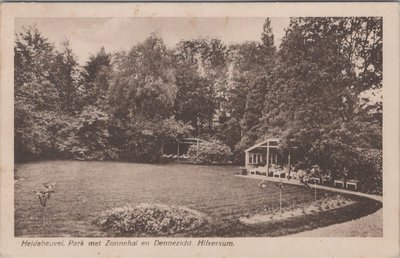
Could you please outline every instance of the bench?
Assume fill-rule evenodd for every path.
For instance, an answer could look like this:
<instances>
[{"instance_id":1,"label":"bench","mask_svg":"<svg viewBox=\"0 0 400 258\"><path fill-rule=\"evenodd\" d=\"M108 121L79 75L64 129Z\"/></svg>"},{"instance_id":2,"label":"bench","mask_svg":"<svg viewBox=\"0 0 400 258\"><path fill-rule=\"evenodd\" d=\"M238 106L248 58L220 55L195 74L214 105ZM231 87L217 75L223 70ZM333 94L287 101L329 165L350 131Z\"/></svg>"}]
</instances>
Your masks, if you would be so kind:
<instances>
[{"instance_id":1,"label":"bench","mask_svg":"<svg viewBox=\"0 0 400 258\"><path fill-rule=\"evenodd\" d=\"M340 184L342 189L343 188L345 187L345 183L343 179L337 179L339 180L334 180L334 187L336 187L336 185Z\"/></svg>"},{"instance_id":2,"label":"bench","mask_svg":"<svg viewBox=\"0 0 400 258\"><path fill-rule=\"evenodd\" d=\"M350 180L346 181L346 189L349 189L349 186L354 186L354 190L357 190L358 189L358 185L359 181L357 180Z\"/></svg>"}]
</instances>

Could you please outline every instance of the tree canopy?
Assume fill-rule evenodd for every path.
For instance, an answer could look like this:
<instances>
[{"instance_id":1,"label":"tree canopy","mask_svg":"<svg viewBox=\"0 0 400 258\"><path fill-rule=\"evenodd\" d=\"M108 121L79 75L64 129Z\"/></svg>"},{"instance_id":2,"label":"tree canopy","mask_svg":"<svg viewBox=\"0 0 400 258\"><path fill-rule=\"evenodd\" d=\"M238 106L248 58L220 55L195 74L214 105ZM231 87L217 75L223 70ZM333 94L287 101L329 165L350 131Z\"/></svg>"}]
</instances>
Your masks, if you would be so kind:
<instances>
[{"instance_id":1,"label":"tree canopy","mask_svg":"<svg viewBox=\"0 0 400 258\"><path fill-rule=\"evenodd\" d=\"M243 162L243 150L263 138L275 136L280 138L282 150L295 144L299 149L301 161L338 170L360 166L360 160L366 160L363 154L382 149L382 99L372 97L379 94L382 87L382 19L377 17L314 17L292 18L279 47L275 46L271 20L267 18L261 28L259 40L232 44L227 44L219 39L201 38L181 41L173 47L169 48L155 32L145 40L124 51L109 53L103 47L84 64L80 65L68 41L62 42L58 48L35 27L26 28L15 37L15 152L17 160L67 158L100 160L104 159L155 162L162 156L164 144L189 136L203 138L231 148L236 163Z\"/></svg>"}]
</instances>

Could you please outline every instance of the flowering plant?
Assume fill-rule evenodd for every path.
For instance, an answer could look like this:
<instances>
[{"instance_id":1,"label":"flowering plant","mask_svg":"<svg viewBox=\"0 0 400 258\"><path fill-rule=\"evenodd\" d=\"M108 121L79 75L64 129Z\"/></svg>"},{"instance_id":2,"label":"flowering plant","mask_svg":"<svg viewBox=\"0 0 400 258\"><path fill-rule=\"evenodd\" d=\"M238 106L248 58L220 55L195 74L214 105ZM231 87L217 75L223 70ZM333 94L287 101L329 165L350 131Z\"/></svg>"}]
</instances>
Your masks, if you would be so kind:
<instances>
[{"instance_id":1,"label":"flowering plant","mask_svg":"<svg viewBox=\"0 0 400 258\"><path fill-rule=\"evenodd\" d=\"M49 183L45 182L41 188L36 191L39 201L42 207L42 224L43 236L45 236L46 220L46 209L48 200L49 200L54 193L55 192L54 188L56 184L54 183Z\"/></svg>"},{"instance_id":2,"label":"flowering plant","mask_svg":"<svg viewBox=\"0 0 400 258\"><path fill-rule=\"evenodd\" d=\"M159 236L172 235L185 232L196 229L208 221L205 215L199 212L183 206L172 206L160 204L148 204L146 203L135 206L127 206L113 209L102 214L93 222L103 230L119 236L135 236L139 235L144 236Z\"/></svg>"},{"instance_id":3,"label":"flowering plant","mask_svg":"<svg viewBox=\"0 0 400 258\"><path fill-rule=\"evenodd\" d=\"M38 190L36 192L41 205L43 206L41 207L45 207L47 206L47 202L51 197L54 192L55 183L49 183L45 182L42 187Z\"/></svg>"}]
</instances>

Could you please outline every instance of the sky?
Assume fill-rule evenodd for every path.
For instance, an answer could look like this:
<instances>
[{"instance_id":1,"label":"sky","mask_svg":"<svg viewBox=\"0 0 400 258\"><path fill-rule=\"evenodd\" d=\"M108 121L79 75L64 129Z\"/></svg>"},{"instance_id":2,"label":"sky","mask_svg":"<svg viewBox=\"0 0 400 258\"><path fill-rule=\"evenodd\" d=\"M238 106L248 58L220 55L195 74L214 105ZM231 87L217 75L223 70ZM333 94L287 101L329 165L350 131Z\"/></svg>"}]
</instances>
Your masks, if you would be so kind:
<instances>
[{"instance_id":1,"label":"sky","mask_svg":"<svg viewBox=\"0 0 400 258\"><path fill-rule=\"evenodd\" d=\"M84 64L88 59L91 54L96 54L104 45L106 52L113 52L121 50L128 50L134 45L145 40L153 31L162 37L165 43L168 47L172 47L180 41L202 37L216 38L220 39L227 44L249 41L260 41L262 29L265 18L254 17L244 18L231 18L227 17L223 18L175 18L135 17L137 18L19 18L15 20L15 30L17 34L22 31L24 26L26 27L36 24L40 32L58 47L59 47L62 41L69 40L71 48L78 58L80 64ZM273 31L275 38L275 46L279 45L291 18L274 17L270 17Z\"/></svg>"}]
</instances>

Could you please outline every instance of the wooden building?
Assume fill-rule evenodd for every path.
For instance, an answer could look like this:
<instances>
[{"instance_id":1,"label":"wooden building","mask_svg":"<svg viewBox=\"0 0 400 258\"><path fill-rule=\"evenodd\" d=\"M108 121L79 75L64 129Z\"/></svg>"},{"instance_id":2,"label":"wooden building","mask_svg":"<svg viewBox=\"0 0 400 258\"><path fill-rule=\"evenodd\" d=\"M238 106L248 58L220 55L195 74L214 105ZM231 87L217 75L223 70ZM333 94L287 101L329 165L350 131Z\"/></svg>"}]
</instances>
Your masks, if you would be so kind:
<instances>
[{"instance_id":1,"label":"wooden building","mask_svg":"<svg viewBox=\"0 0 400 258\"><path fill-rule=\"evenodd\" d=\"M262 166L267 169L266 174L267 176L268 174L269 167L273 164L287 165L289 169L291 167L291 163L290 150L288 155L284 156L279 150L279 138L268 138L252 146L245 150L245 167L248 172L252 169L258 167Z\"/></svg>"}]
</instances>

